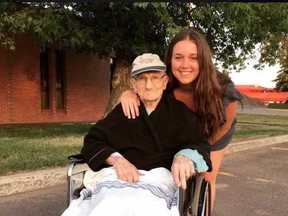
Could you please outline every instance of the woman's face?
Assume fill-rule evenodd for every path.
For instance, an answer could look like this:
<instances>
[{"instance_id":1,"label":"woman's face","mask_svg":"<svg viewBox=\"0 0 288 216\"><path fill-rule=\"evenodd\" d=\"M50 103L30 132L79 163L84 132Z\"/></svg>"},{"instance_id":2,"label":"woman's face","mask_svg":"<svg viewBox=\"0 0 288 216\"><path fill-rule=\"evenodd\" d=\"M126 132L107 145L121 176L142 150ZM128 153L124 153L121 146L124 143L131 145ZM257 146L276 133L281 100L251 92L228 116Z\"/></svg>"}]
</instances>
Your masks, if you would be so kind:
<instances>
[{"instance_id":1,"label":"woman's face","mask_svg":"<svg viewBox=\"0 0 288 216\"><path fill-rule=\"evenodd\" d=\"M182 40L175 44L172 55L171 64L172 72L173 74L180 83L184 85L188 85L192 83L197 77L199 74L199 66L197 49L197 45L193 42L189 40Z\"/></svg>"}]
</instances>

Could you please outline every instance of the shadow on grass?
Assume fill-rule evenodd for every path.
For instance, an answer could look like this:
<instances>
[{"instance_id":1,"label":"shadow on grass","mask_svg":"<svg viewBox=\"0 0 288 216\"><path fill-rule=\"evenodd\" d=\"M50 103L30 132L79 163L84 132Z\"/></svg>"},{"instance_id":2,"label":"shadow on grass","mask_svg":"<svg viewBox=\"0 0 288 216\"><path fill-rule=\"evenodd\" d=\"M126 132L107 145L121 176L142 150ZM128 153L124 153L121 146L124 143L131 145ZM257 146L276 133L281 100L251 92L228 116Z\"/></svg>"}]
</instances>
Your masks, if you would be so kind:
<instances>
[{"instance_id":1,"label":"shadow on grass","mask_svg":"<svg viewBox=\"0 0 288 216\"><path fill-rule=\"evenodd\" d=\"M86 123L77 123L73 124L44 124L12 125L0 125L0 137L6 137L4 138L13 137L20 137L28 139L30 138L59 137L64 137L72 135L83 135L87 133L88 131L92 126L92 124Z\"/></svg>"},{"instance_id":2,"label":"shadow on grass","mask_svg":"<svg viewBox=\"0 0 288 216\"><path fill-rule=\"evenodd\" d=\"M283 127L281 126L285 127L288 127L288 124L279 124L271 123L273 124L269 123L257 122L247 122L239 121L236 123L240 124L251 125L256 125L265 126L263 125L270 126L278 126Z\"/></svg>"}]
</instances>

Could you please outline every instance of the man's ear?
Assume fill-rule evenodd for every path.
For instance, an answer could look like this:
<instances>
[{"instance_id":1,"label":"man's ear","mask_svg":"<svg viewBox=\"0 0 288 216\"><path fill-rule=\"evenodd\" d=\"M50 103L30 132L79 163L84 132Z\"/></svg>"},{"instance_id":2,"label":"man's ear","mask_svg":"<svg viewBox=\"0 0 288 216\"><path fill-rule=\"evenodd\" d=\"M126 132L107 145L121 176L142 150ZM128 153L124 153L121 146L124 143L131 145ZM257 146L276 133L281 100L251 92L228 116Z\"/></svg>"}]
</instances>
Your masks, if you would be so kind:
<instances>
[{"instance_id":1,"label":"man's ear","mask_svg":"<svg viewBox=\"0 0 288 216\"><path fill-rule=\"evenodd\" d=\"M132 78L130 80L130 85L131 89L133 89L136 93L136 85L135 87L136 83L135 85L135 80L136 79Z\"/></svg>"},{"instance_id":2,"label":"man's ear","mask_svg":"<svg viewBox=\"0 0 288 216\"><path fill-rule=\"evenodd\" d=\"M169 81L169 77L167 75L163 78L164 80L164 85L163 89L165 90Z\"/></svg>"}]
</instances>

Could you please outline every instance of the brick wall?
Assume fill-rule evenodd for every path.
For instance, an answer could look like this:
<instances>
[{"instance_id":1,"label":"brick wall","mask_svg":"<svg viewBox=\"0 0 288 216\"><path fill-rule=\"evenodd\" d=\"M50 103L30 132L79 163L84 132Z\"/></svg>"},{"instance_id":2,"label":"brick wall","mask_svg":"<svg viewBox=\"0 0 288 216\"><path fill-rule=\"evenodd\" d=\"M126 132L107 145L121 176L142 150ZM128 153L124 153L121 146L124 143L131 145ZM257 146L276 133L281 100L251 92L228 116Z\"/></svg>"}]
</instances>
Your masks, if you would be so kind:
<instances>
[{"instance_id":1,"label":"brick wall","mask_svg":"<svg viewBox=\"0 0 288 216\"><path fill-rule=\"evenodd\" d=\"M56 109L56 84L55 61L55 49L51 49L49 64L50 78L49 76L50 86L50 107L47 109L41 109L40 60L39 56L40 52L40 47L32 43L28 34L26 34L16 39L16 51L11 51L0 47L0 124L36 123L65 122L94 122L103 116L109 97L109 79L110 75L109 68L109 63L108 59L102 60L95 55L89 54L82 54L71 51L66 51L65 79L66 83L65 94L65 104L64 109Z\"/></svg>"}]
</instances>

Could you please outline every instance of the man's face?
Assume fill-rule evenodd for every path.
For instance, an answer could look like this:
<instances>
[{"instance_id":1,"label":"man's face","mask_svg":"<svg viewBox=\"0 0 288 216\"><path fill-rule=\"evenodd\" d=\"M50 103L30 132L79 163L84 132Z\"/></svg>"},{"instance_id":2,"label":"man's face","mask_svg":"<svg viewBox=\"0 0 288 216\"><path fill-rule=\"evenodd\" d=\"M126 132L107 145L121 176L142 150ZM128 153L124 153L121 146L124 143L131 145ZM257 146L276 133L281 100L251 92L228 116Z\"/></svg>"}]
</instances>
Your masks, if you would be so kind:
<instances>
[{"instance_id":1,"label":"man's face","mask_svg":"<svg viewBox=\"0 0 288 216\"><path fill-rule=\"evenodd\" d=\"M168 76L163 72L145 72L140 74L133 78L132 77L131 83L134 89L146 106L147 103L158 103L161 98L164 89L165 89L168 82Z\"/></svg>"}]
</instances>

